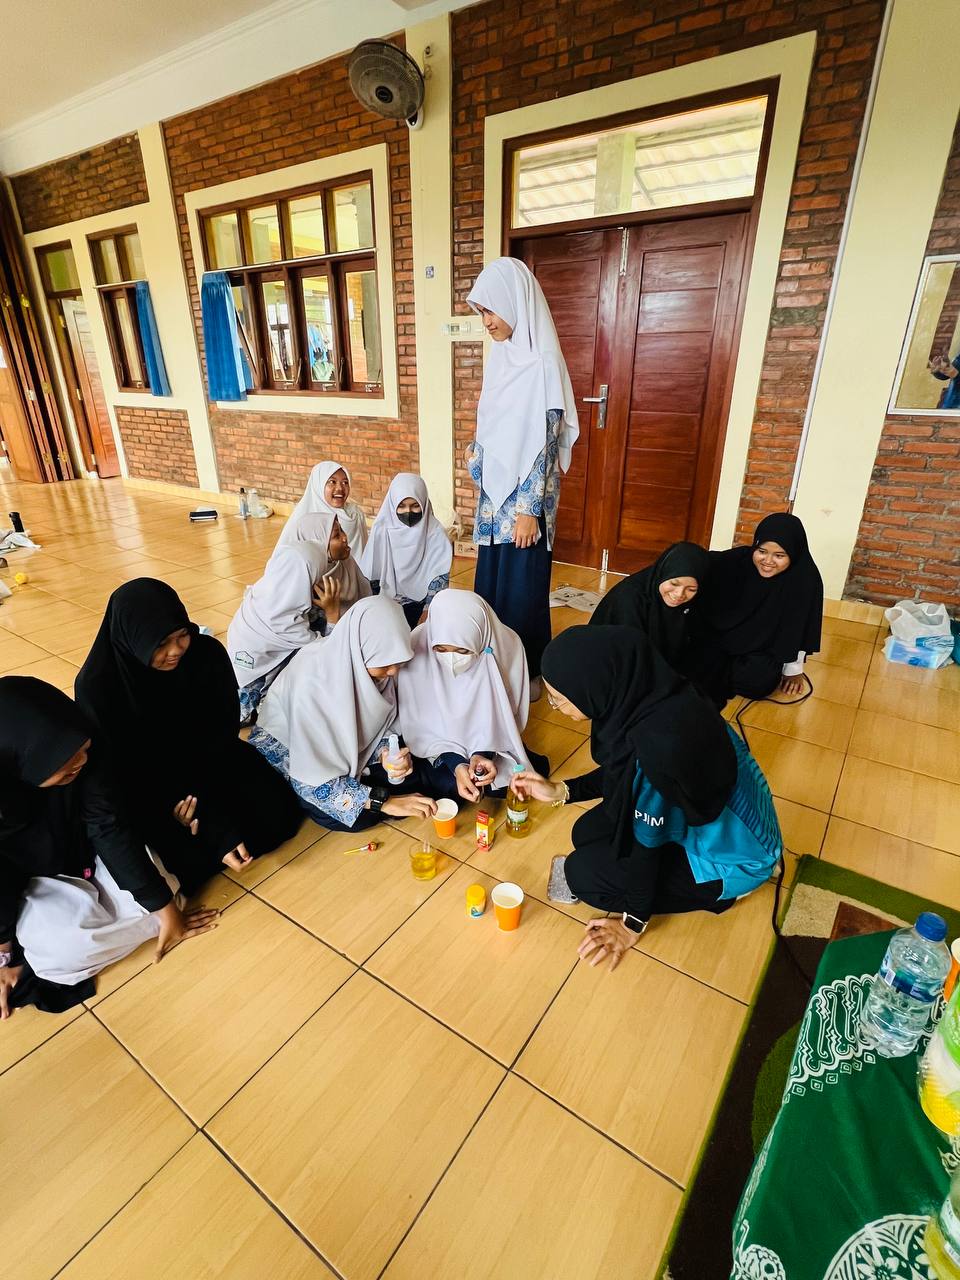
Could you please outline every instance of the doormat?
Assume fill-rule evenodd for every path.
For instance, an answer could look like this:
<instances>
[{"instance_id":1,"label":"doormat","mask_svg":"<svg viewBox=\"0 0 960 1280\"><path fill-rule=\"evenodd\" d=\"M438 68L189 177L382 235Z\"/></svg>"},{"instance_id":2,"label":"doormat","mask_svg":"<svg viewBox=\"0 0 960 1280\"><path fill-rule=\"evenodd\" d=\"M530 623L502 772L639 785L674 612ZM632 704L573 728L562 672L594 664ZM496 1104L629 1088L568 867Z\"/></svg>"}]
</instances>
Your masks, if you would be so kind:
<instances>
[{"instance_id":1,"label":"doormat","mask_svg":"<svg viewBox=\"0 0 960 1280\"><path fill-rule=\"evenodd\" d=\"M735 1212L757 1154L779 1110L799 1029L817 967L828 942L844 937L873 933L914 922L921 910L935 910L947 920L950 938L960 934L960 913L811 856L802 857L782 930L786 938L777 939L755 999L710 1132L702 1148L697 1170L685 1196L659 1275L665 1280L730 1280L732 1265L731 1231Z\"/></svg>"},{"instance_id":2,"label":"doormat","mask_svg":"<svg viewBox=\"0 0 960 1280\"><path fill-rule=\"evenodd\" d=\"M569 607L592 615L602 597L600 593L576 588L572 586L564 585L551 592L549 602L551 607Z\"/></svg>"}]
</instances>

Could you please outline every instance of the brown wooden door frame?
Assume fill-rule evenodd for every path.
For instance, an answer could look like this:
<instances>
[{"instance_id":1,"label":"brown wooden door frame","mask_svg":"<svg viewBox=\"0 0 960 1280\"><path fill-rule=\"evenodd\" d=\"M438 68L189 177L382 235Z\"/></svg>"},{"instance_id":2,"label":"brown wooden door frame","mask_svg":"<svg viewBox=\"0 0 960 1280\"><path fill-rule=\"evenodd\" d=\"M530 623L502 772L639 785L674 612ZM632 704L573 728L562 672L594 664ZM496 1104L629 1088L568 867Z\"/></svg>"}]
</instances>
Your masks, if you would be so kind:
<instances>
[{"instance_id":1,"label":"brown wooden door frame","mask_svg":"<svg viewBox=\"0 0 960 1280\"><path fill-rule=\"evenodd\" d=\"M64 320L65 346L69 353L71 365L77 379L78 403L81 415L85 418L90 446L91 468L104 478L111 478L120 474L118 453L109 417L98 412L97 397L77 323L78 318L81 313L89 326L89 316L84 300L80 298L61 298L59 305ZM106 404L100 371L97 366L96 374L105 408Z\"/></svg>"},{"instance_id":2,"label":"brown wooden door frame","mask_svg":"<svg viewBox=\"0 0 960 1280\"><path fill-rule=\"evenodd\" d=\"M14 365L10 356L10 344L7 338L0 309L0 441L3 445L5 455L13 465L17 480L41 483L47 479L42 451L37 444Z\"/></svg>"}]
</instances>

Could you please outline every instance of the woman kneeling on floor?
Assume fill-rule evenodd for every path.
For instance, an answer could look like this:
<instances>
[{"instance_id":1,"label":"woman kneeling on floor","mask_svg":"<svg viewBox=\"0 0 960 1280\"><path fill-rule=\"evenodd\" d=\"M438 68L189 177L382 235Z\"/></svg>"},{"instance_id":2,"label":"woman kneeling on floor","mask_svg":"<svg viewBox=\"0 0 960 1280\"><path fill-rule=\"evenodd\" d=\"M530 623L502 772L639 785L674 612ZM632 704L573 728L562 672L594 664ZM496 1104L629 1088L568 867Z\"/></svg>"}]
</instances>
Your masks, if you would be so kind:
<instances>
[{"instance_id":1,"label":"woman kneeling on floor","mask_svg":"<svg viewBox=\"0 0 960 1280\"><path fill-rule=\"evenodd\" d=\"M291 543L278 544L266 568L284 551L284 545L313 544L325 552L325 564L315 590L310 624L312 629L325 636L329 634L342 616L358 600L370 597L373 593L370 583L360 569L339 517L328 512L315 512L300 516L293 525L290 536Z\"/></svg>"},{"instance_id":2,"label":"woman kneeling on floor","mask_svg":"<svg viewBox=\"0 0 960 1280\"><path fill-rule=\"evenodd\" d=\"M157 854L188 894L225 866L237 871L294 836L302 820L296 796L253 749L239 739L239 707L234 669L222 644L212 636L200 634L173 588L158 580L143 578L127 582L111 595L100 630L76 680L77 705L93 727L98 744L108 753L111 770L120 783L138 834Z\"/></svg>"},{"instance_id":3,"label":"woman kneeling on floor","mask_svg":"<svg viewBox=\"0 0 960 1280\"><path fill-rule=\"evenodd\" d=\"M673 671L635 630L611 625L570 628L553 641L544 654L543 677L550 705L575 720L592 719L591 750L597 769L568 783L553 783L531 773L514 779L517 791L553 804L602 798L602 804L586 812L573 826L573 853L554 859L548 895L554 902L583 902L621 917L592 920L578 951L594 965L609 956L613 969L655 915L704 910L719 914L768 880L779 860L783 844L769 786L745 745L709 702Z\"/></svg>"},{"instance_id":4,"label":"woman kneeling on floor","mask_svg":"<svg viewBox=\"0 0 960 1280\"><path fill-rule=\"evenodd\" d=\"M413 659L398 674L399 719L405 740L414 754L432 762L431 793L472 802L480 799L482 786L497 792L507 786L515 765L548 773L549 761L524 747L521 736L527 722L529 706L529 675L523 647L517 634L501 623L490 606L475 593L448 588L437 595L426 621L412 633Z\"/></svg>"},{"instance_id":5,"label":"woman kneeling on floor","mask_svg":"<svg viewBox=\"0 0 960 1280\"><path fill-rule=\"evenodd\" d=\"M214 928L219 914L211 909L182 913L167 881L120 815L101 766L91 757L90 733L74 703L62 692L33 677L0 678L0 1018L7 1019L15 1008L32 1003L44 1011L60 1012L93 995L93 976L127 955L149 939L158 937L156 960L178 942Z\"/></svg>"},{"instance_id":6,"label":"woman kneeling on floor","mask_svg":"<svg viewBox=\"0 0 960 1280\"><path fill-rule=\"evenodd\" d=\"M274 681L261 706L258 723L248 740L295 790L305 811L321 826L334 830L361 830L379 822L382 815L430 817L437 811L433 800L412 790L419 782L418 763L405 746L401 751L400 783L389 786L385 765L390 734L398 734L396 673L412 656L410 632L400 605L381 595L360 602L351 609L327 642L300 650Z\"/></svg>"}]
</instances>

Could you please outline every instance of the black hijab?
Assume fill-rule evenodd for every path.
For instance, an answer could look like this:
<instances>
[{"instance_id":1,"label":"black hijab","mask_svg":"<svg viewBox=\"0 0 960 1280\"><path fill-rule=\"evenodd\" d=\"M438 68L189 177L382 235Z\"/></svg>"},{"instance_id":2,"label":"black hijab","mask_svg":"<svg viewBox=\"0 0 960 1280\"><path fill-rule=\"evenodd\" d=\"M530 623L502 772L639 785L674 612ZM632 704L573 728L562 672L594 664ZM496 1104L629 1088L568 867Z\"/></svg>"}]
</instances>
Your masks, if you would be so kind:
<instances>
[{"instance_id":1,"label":"black hijab","mask_svg":"<svg viewBox=\"0 0 960 1280\"><path fill-rule=\"evenodd\" d=\"M696 605L700 593L687 605L669 607L662 598L658 589L663 582L679 577L695 578L702 593L709 570L709 553L696 543L678 542L664 551L654 564L626 578L611 589L599 603L591 619L593 624L631 626L644 631L654 648L672 665L676 665L681 658L686 642L690 609Z\"/></svg>"},{"instance_id":2,"label":"black hijab","mask_svg":"<svg viewBox=\"0 0 960 1280\"><path fill-rule=\"evenodd\" d=\"M725 724L716 709L677 674L634 628L593 625L570 627L549 644L542 657L543 678L592 719L591 754L604 773L604 809L614 829L617 855L626 857L633 848L634 779L638 763L657 791L671 804L681 808L690 825L703 825L718 818L735 786L737 771L736 754Z\"/></svg>"},{"instance_id":3,"label":"black hijab","mask_svg":"<svg viewBox=\"0 0 960 1280\"><path fill-rule=\"evenodd\" d=\"M217 767L218 753L238 735L239 703L231 663L222 645L211 636L200 635L175 591L167 583L142 577L126 583L111 594L103 622L74 686L78 705L97 730L120 769L141 768L145 758L155 768L184 772L176 765L201 765L206 772ZM166 636L183 629L190 633L191 644L173 671L158 671L149 666L154 653ZM179 782L170 784L173 791L179 790Z\"/></svg>"},{"instance_id":4,"label":"black hijab","mask_svg":"<svg viewBox=\"0 0 960 1280\"><path fill-rule=\"evenodd\" d=\"M701 604L701 613L708 626L719 636L724 651L731 655L765 652L780 662L795 661L799 652L816 653L820 648L823 605L823 587L820 573L810 553L803 523L790 513L778 513L765 517L756 528L752 545L711 554L712 564L708 585ZM751 560L755 549L766 541L778 543L790 556L790 567L770 580L761 577Z\"/></svg>"}]
</instances>

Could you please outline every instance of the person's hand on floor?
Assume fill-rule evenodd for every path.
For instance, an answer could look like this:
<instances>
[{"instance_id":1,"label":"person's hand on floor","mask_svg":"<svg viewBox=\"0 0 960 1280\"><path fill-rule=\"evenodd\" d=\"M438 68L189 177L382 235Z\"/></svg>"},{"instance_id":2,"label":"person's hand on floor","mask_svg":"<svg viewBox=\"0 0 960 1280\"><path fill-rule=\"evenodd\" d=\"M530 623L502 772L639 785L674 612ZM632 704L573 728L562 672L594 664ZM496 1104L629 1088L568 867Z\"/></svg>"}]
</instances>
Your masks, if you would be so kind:
<instances>
[{"instance_id":1,"label":"person's hand on floor","mask_svg":"<svg viewBox=\"0 0 960 1280\"><path fill-rule=\"evenodd\" d=\"M562 799L566 793L564 783L550 781L535 771L529 770L512 775L511 786L521 799L532 799L545 803L553 804Z\"/></svg>"},{"instance_id":2,"label":"person's hand on floor","mask_svg":"<svg viewBox=\"0 0 960 1280\"><path fill-rule=\"evenodd\" d=\"M783 676L779 686L779 691L784 694L791 697L797 696L805 690L806 684L804 676L802 674L793 676Z\"/></svg>"},{"instance_id":3,"label":"person's hand on floor","mask_svg":"<svg viewBox=\"0 0 960 1280\"><path fill-rule=\"evenodd\" d=\"M237 846L235 850L229 852L223 857L222 862L227 867L236 871L241 871L252 862L253 858L246 849L245 845L241 842Z\"/></svg>"},{"instance_id":4,"label":"person's hand on floor","mask_svg":"<svg viewBox=\"0 0 960 1280\"><path fill-rule=\"evenodd\" d=\"M578 954L582 960L589 960L590 966L594 967L609 957L610 961L610 972L615 969L626 952L630 949L641 935L625 927L621 919L604 917L592 920L586 926L585 935L578 948Z\"/></svg>"},{"instance_id":5,"label":"person's hand on floor","mask_svg":"<svg viewBox=\"0 0 960 1280\"><path fill-rule=\"evenodd\" d=\"M174 807L174 816L179 823L189 829L192 835L196 836L198 831L199 823L195 816L197 805L197 797L188 795Z\"/></svg>"},{"instance_id":6,"label":"person's hand on floor","mask_svg":"<svg viewBox=\"0 0 960 1280\"><path fill-rule=\"evenodd\" d=\"M15 1011L9 1003L12 993L18 982L23 970L22 966L8 966L0 968L0 1020L5 1020L12 1016Z\"/></svg>"},{"instance_id":7,"label":"person's hand on floor","mask_svg":"<svg viewBox=\"0 0 960 1280\"><path fill-rule=\"evenodd\" d=\"M219 911L215 909L208 909L203 906L184 912L172 901L157 913L159 918L160 926L154 963L159 963L166 953L181 942L197 937L217 927L219 919Z\"/></svg>"},{"instance_id":8,"label":"person's hand on floor","mask_svg":"<svg viewBox=\"0 0 960 1280\"><path fill-rule=\"evenodd\" d=\"M538 519L530 515L521 514L516 516L513 544L519 549L525 549L533 546L537 542L538 528Z\"/></svg>"},{"instance_id":9,"label":"person's hand on floor","mask_svg":"<svg viewBox=\"0 0 960 1280\"><path fill-rule=\"evenodd\" d=\"M428 797L415 793L393 797L385 801L380 811L384 814L401 818L411 817L424 818L432 818L436 813L437 808L436 802Z\"/></svg>"}]
</instances>

